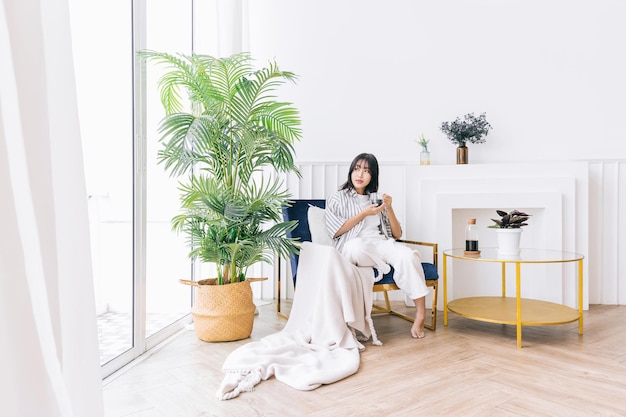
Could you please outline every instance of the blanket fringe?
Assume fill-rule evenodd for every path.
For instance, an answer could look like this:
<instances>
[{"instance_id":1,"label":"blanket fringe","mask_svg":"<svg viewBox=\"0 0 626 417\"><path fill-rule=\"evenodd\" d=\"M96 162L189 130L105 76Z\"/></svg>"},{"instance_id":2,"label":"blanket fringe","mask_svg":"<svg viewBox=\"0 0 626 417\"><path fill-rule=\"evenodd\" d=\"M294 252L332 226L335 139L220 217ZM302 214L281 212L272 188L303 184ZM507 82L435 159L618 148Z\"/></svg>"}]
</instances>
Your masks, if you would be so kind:
<instances>
[{"instance_id":1,"label":"blanket fringe","mask_svg":"<svg viewBox=\"0 0 626 417\"><path fill-rule=\"evenodd\" d=\"M383 344L378 338L375 329L373 321L370 315L369 314L365 317L369 326L372 337L372 344L378 346L382 346Z\"/></svg>"},{"instance_id":2,"label":"blanket fringe","mask_svg":"<svg viewBox=\"0 0 626 417\"><path fill-rule=\"evenodd\" d=\"M250 392L254 390L254 386L258 384L261 380L261 370L250 370L248 371L243 371L227 372L225 377L220 386L216 394L216 397L221 400L228 400L237 397L242 392Z\"/></svg>"},{"instance_id":3,"label":"blanket fringe","mask_svg":"<svg viewBox=\"0 0 626 417\"><path fill-rule=\"evenodd\" d=\"M373 321L371 317L367 315L366 320L370 329L372 341L372 344L376 346L382 346L383 344L378 338L375 329ZM366 348L359 342L366 342L370 338L363 335L359 332L358 334L355 329L351 327L349 327L353 336L358 343L358 347L360 351L364 350Z\"/></svg>"}]
</instances>

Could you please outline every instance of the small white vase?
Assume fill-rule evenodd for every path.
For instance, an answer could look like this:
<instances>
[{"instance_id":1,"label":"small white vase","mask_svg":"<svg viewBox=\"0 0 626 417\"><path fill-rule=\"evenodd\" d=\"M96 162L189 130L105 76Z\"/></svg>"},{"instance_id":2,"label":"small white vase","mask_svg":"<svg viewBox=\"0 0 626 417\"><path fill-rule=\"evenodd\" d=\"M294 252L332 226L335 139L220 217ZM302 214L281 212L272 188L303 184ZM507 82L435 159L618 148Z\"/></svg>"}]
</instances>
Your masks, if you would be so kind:
<instances>
[{"instance_id":1,"label":"small white vase","mask_svg":"<svg viewBox=\"0 0 626 417\"><path fill-rule=\"evenodd\" d=\"M505 257L514 257L519 256L520 252L520 240L521 234L523 230L520 227L515 229L496 229L497 235L498 246L497 251L498 255Z\"/></svg>"}]
</instances>

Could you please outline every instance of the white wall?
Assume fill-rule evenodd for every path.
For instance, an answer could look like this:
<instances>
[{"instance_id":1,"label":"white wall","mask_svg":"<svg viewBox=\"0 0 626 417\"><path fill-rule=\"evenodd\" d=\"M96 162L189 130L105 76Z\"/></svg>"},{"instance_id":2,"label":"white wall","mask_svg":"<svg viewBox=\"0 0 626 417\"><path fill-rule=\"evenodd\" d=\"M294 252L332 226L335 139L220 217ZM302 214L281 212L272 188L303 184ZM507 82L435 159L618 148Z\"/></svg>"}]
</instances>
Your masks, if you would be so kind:
<instances>
[{"instance_id":1,"label":"white wall","mask_svg":"<svg viewBox=\"0 0 626 417\"><path fill-rule=\"evenodd\" d=\"M417 163L420 148L413 142L423 132L429 140L432 164L455 164L455 148L439 129L440 123L471 112L486 112L493 129L484 144L470 145L470 164L523 163L559 161L589 161L589 187L588 236L581 237L589 243L589 303L626 304L626 267L617 254L626 246L626 224L618 215L626 210L626 144L626 125L623 121L626 110L626 26L621 23L626 13L626 2L615 0L555 0L549 1L455 0L434 2L419 0L255 0L247 2L249 29L247 43L251 52L260 62L275 58L282 68L300 75L298 85L285 87L281 94L300 108L305 136L296 148L298 160L305 164L348 163L358 152L371 152L386 163ZM314 195L321 185L311 184Z\"/></svg>"},{"instance_id":2,"label":"white wall","mask_svg":"<svg viewBox=\"0 0 626 417\"><path fill-rule=\"evenodd\" d=\"M361 0L255 0L249 2L250 49L260 61L275 58L282 67L300 74L300 82L286 92L301 110L305 137L297 149L300 158L306 160L348 160L360 151L371 151L383 160L408 161L417 159L418 147L413 141L423 132L431 139L432 162L437 164L454 163L454 147L439 130L440 123L471 112L486 112L493 129L484 144L470 146L470 162L477 162L626 158L626 124L620 122L626 113L626 54L626 26L621 23L626 13L626 2L617 0L579 1L564 0L483 1Z\"/></svg>"}]
</instances>

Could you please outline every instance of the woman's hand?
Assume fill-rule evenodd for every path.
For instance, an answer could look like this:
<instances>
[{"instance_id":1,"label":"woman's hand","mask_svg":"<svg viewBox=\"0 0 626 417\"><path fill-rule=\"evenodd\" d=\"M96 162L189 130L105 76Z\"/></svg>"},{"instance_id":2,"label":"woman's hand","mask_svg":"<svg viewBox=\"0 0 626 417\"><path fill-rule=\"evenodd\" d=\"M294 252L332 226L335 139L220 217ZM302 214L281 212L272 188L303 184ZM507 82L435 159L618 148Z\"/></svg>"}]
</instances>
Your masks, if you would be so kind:
<instances>
[{"instance_id":1,"label":"woman's hand","mask_svg":"<svg viewBox=\"0 0 626 417\"><path fill-rule=\"evenodd\" d=\"M383 206L387 208L391 208L392 203L392 199L393 200L391 196L387 194L383 194Z\"/></svg>"},{"instance_id":2,"label":"woman's hand","mask_svg":"<svg viewBox=\"0 0 626 417\"><path fill-rule=\"evenodd\" d=\"M357 215L352 217L345 221L341 227L335 234L332 238L337 238L348 231L354 227L360 222L364 220L367 216L376 215L381 212L385 209L386 205L384 203L379 206L376 204L371 204L367 206Z\"/></svg>"},{"instance_id":3,"label":"woman's hand","mask_svg":"<svg viewBox=\"0 0 626 417\"><path fill-rule=\"evenodd\" d=\"M387 216L390 223L391 228L392 232L392 236L398 240L402 235L402 230L399 222L392 207L392 199L391 195L383 194L383 204L380 206L387 209Z\"/></svg>"},{"instance_id":4,"label":"woman's hand","mask_svg":"<svg viewBox=\"0 0 626 417\"><path fill-rule=\"evenodd\" d=\"M362 213L366 216L375 215L381 212L385 209L391 209L392 201L392 197L387 194L382 194L382 205L372 204L363 209Z\"/></svg>"},{"instance_id":5,"label":"woman's hand","mask_svg":"<svg viewBox=\"0 0 626 417\"><path fill-rule=\"evenodd\" d=\"M379 213L383 211L386 206L384 203L380 205L375 204L371 204L363 209L362 213L366 216L376 215Z\"/></svg>"}]
</instances>

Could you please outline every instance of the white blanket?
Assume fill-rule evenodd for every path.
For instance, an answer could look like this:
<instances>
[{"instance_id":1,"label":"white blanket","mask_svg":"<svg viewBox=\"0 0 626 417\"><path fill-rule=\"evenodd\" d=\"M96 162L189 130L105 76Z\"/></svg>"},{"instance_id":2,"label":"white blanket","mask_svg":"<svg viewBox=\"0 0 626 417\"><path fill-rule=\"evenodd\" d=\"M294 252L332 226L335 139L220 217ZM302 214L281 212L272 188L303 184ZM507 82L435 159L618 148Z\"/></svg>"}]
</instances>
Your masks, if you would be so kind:
<instances>
[{"instance_id":1,"label":"white blanket","mask_svg":"<svg viewBox=\"0 0 626 417\"><path fill-rule=\"evenodd\" d=\"M227 357L222 367L226 375L217 393L217 397L223 400L237 397L240 392L251 391L255 385L273 375L280 381L298 390L313 390L321 385L335 382L355 373L358 369L360 361L359 351L365 348L356 337L355 330L360 332L366 341L371 335L374 344L379 344L371 321L372 289L374 278L372 268L357 267L350 263L332 247L305 242L300 253L297 282L290 317L284 329L277 333L269 335L256 342L251 342L236 349Z\"/></svg>"}]
</instances>

